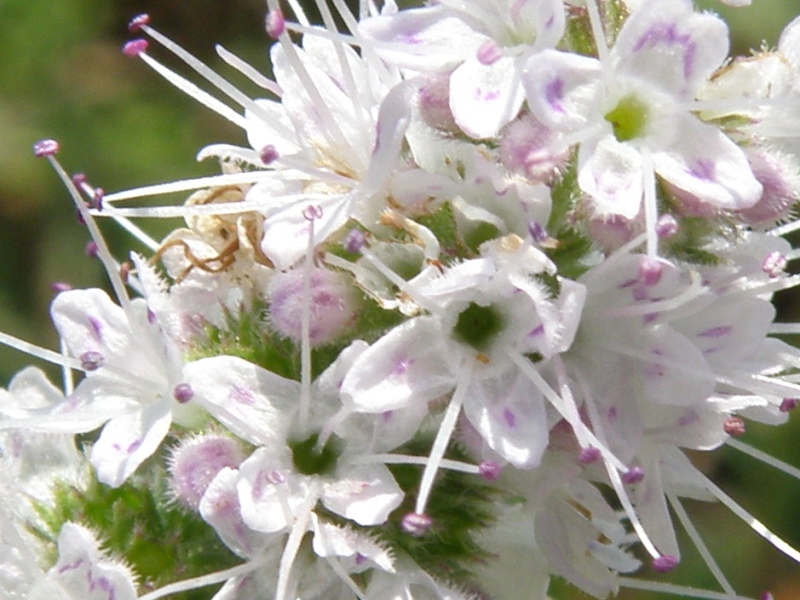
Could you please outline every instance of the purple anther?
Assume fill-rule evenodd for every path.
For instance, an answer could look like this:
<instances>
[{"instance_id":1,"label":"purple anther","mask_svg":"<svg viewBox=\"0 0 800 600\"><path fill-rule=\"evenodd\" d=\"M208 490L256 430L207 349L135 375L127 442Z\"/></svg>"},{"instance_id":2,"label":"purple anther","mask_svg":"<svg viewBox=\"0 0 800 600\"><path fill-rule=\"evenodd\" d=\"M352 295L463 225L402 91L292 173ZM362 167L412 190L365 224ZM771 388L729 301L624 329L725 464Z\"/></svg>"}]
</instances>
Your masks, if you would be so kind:
<instances>
[{"instance_id":1,"label":"purple anther","mask_svg":"<svg viewBox=\"0 0 800 600\"><path fill-rule=\"evenodd\" d=\"M92 205L97 211L102 210L103 206L104 190L98 187L99 188L95 188L92 198Z\"/></svg>"},{"instance_id":2,"label":"purple anther","mask_svg":"<svg viewBox=\"0 0 800 600\"><path fill-rule=\"evenodd\" d=\"M502 49L493 39L488 39L477 49L476 56L477 60L483 65L490 65L498 61L503 55Z\"/></svg>"},{"instance_id":3,"label":"purple anther","mask_svg":"<svg viewBox=\"0 0 800 600\"><path fill-rule=\"evenodd\" d=\"M664 554L654 559L651 564L654 570L660 573L666 573L671 571L679 564L679 560L676 556Z\"/></svg>"},{"instance_id":4,"label":"purple anther","mask_svg":"<svg viewBox=\"0 0 800 600\"><path fill-rule=\"evenodd\" d=\"M642 468L638 466L632 467L622 475L622 481L627 484L634 484L639 482L643 480L645 476L645 472Z\"/></svg>"},{"instance_id":5,"label":"purple anther","mask_svg":"<svg viewBox=\"0 0 800 600\"><path fill-rule=\"evenodd\" d=\"M65 282L54 282L50 284L50 289L55 292L58 293L71 290L73 289L71 285Z\"/></svg>"},{"instance_id":6,"label":"purple anther","mask_svg":"<svg viewBox=\"0 0 800 600\"><path fill-rule=\"evenodd\" d=\"M84 252L88 257L93 258L97 258L98 254L98 247L97 243L93 241L88 241L85 247Z\"/></svg>"},{"instance_id":7,"label":"purple anther","mask_svg":"<svg viewBox=\"0 0 800 600\"><path fill-rule=\"evenodd\" d=\"M767 274L771 278L775 278L781 275L785 270L787 266L787 259L783 254L777 251L773 251L766 256L762 262L762 271Z\"/></svg>"},{"instance_id":8,"label":"purple anther","mask_svg":"<svg viewBox=\"0 0 800 600\"><path fill-rule=\"evenodd\" d=\"M83 173L77 173L72 176L72 181L75 186L80 188L87 183L87 176Z\"/></svg>"},{"instance_id":9,"label":"purple anther","mask_svg":"<svg viewBox=\"0 0 800 600\"><path fill-rule=\"evenodd\" d=\"M266 17L265 26L266 31L269 36L274 39L278 39L285 31L285 18L280 8L276 8L276 9L269 11Z\"/></svg>"},{"instance_id":10,"label":"purple anther","mask_svg":"<svg viewBox=\"0 0 800 600\"><path fill-rule=\"evenodd\" d=\"M194 392L190 384L186 383L179 383L174 387L173 392L173 396L176 401L182 404L189 402L194 396Z\"/></svg>"},{"instance_id":11,"label":"purple anther","mask_svg":"<svg viewBox=\"0 0 800 600\"><path fill-rule=\"evenodd\" d=\"M322 207L318 205L308 205L302 212L303 217L308 221L313 221L317 219L322 217L323 213Z\"/></svg>"},{"instance_id":12,"label":"purple anther","mask_svg":"<svg viewBox=\"0 0 800 600\"><path fill-rule=\"evenodd\" d=\"M794 398L784 398L781 403L780 408L780 412L789 412L795 409L798 403L798 399Z\"/></svg>"},{"instance_id":13,"label":"purple anther","mask_svg":"<svg viewBox=\"0 0 800 600\"><path fill-rule=\"evenodd\" d=\"M103 365L105 360L103 355L96 351L88 351L81 354L79 358L81 363L81 367L86 371L95 371Z\"/></svg>"},{"instance_id":14,"label":"purple anther","mask_svg":"<svg viewBox=\"0 0 800 600\"><path fill-rule=\"evenodd\" d=\"M489 481L495 481L499 478L501 471L501 467L498 462L491 460L486 460L478 464L479 473L484 480Z\"/></svg>"},{"instance_id":15,"label":"purple anther","mask_svg":"<svg viewBox=\"0 0 800 600\"><path fill-rule=\"evenodd\" d=\"M527 226L529 234L530 234L534 242L539 243L546 241L549 237L548 233L542 225L535 221L530 221Z\"/></svg>"},{"instance_id":16,"label":"purple anther","mask_svg":"<svg viewBox=\"0 0 800 600\"><path fill-rule=\"evenodd\" d=\"M123 54L129 57L136 57L146 51L149 45L148 41L140 38L140 39L131 40L123 45L122 50Z\"/></svg>"},{"instance_id":17,"label":"purple anther","mask_svg":"<svg viewBox=\"0 0 800 600\"><path fill-rule=\"evenodd\" d=\"M657 236L662 239L668 239L676 235L679 229L679 225L677 220L672 214L663 214L658 219L655 226Z\"/></svg>"},{"instance_id":18,"label":"purple anther","mask_svg":"<svg viewBox=\"0 0 800 600\"><path fill-rule=\"evenodd\" d=\"M769 591L765 591L760 595L759 600L774 600L774 596Z\"/></svg>"},{"instance_id":19,"label":"purple anther","mask_svg":"<svg viewBox=\"0 0 800 600\"><path fill-rule=\"evenodd\" d=\"M599 448L588 446L590 447L582 448L578 457L578 462L585 465L590 464L595 462L600 458L602 454Z\"/></svg>"},{"instance_id":20,"label":"purple anther","mask_svg":"<svg viewBox=\"0 0 800 600\"><path fill-rule=\"evenodd\" d=\"M658 284L663 274L663 264L655 260L648 257L641 257L639 265L638 278L644 285L649 287Z\"/></svg>"},{"instance_id":21,"label":"purple anther","mask_svg":"<svg viewBox=\"0 0 800 600\"><path fill-rule=\"evenodd\" d=\"M432 525L433 521L431 517L425 514L415 513L408 513L401 519L401 526L404 531L409 534L416 537L422 536L429 530Z\"/></svg>"},{"instance_id":22,"label":"purple anther","mask_svg":"<svg viewBox=\"0 0 800 600\"><path fill-rule=\"evenodd\" d=\"M348 232L343 242L343 246L347 252L355 254L360 252L360 251L366 243L366 236L361 230L353 228Z\"/></svg>"},{"instance_id":23,"label":"purple anther","mask_svg":"<svg viewBox=\"0 0 800 600\"><path fill-rule=\"evenodd\" d=\"M37 157L45 157L52 156L58 153L59 149L59 145L58 142L52 139L42 139L33 144L34 155Z\"/></svg>"},{"instance_id":24,"label":"purple anther","mask_svg":"<svg viewBox=\"0 0 800 600\"><path fill-rule=\"evenodd\" d=\"M142 13L132 18L127 27L129 31L134 32L139 31L143 25L144 26L149 25L150 21L150 16L146 13Z\"/></svg>"},{"instance_id":25,"label":"purple anther","mask_svg":"<svg viewBox=\"0 0 800 600\"><path fill-rule=\"evenodd\" d=\"M262 148L262 149L259 155L260 159L264 165L268 165L277 160L280 156L275 146L270 144Z\"/></svg>"},{"instance_id":26,"label":"purple anther","mask_svg":"<svg viewBox=\"0 0 800 600\"><path fill-rule=\"evenodd\" d=\"M731 416L724 420L723 427L725 433L731 436L736 437L743 435L746 431L746 425L742 418Z\"/></svg>"}]
</instances>

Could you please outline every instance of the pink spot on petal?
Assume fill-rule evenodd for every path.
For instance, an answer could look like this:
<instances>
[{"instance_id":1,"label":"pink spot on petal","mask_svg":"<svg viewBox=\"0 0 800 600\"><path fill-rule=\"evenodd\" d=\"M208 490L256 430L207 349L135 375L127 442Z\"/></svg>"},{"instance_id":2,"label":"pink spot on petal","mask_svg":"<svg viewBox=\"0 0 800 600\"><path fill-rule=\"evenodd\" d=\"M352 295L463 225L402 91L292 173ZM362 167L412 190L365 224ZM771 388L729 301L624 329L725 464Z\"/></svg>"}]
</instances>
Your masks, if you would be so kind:
<instances>
[{"instance_id":1,"label":"pink spot on petal","mask_svg":"<svg viewBox=\"0 0 800 600\"><path fill-rule=\"evenodd\" d=\"M514 412L507 407L503 409L503 419L508 428L512 428L516 427L516 416Z\"/></svg>"}]
</instances>

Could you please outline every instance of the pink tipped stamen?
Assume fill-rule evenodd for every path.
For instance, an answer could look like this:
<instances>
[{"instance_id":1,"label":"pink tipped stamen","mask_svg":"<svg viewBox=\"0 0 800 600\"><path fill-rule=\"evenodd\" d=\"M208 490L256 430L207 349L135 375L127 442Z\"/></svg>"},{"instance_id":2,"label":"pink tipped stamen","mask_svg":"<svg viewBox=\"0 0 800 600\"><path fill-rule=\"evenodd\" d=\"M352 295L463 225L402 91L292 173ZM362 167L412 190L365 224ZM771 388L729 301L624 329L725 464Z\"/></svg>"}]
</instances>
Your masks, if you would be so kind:
<instances>
[{"instance_id":1,"label":"pink tipped stamen","mask_svg":"<svg viewBox=\"0 0 800 600\"><path fill-rule=\"evenodd\" d=\"M180 383L175 386L173 390L173 396L176 401L182 404L189 402L194 396L194 392L190 384L186 383Z\"/></svg>"},{"instance_id":2,"label":"pink tipped stamen","mask_svg":"<svg viewBox=\"0 0 800 600\"><path fill-rule=\"evenodd\" d=\"M483 461L478 465L479 473L484 480L489 481L495 481L499 478L502 469L499 463L488 459L487 461Z\"/></svg>"},{"instance_id":3,"label":"pink tipped stamen","mask_svg":"<svg viewBox=\"0 0 800 600\"><path fill-rule=\"evenodd\" d=\"M595 447L588 447L581 449L578 458L578 462L584 465L587 465L595 462L602 457L602 453L600 449Z\"/></svg>"},{"instance_id":4,"label":"pink tipped stamen","mask_svg":"<svg viewBox=\"0 0 800 600\"><path fill-rule=\"evenodd\" d=\"M270 144L261 149L259 156L260 159L264 165L269 165L277 160L280 156L280 155L274 145Z\"/></svg>"},{"instance_id":5,"label":"pink tipped stamen","mask_svg":"<svg viewBox=\"0 0 800 600\"><path fill-rule=\"evenodd\" d=\"M54 282L50 284L50 288L53 292L59 293L73 289L71 285L65 282Z\"/></svg>"},{"instance_id":6,"label":"pink tipped stamen","mask_svg":"<svg viewBox=\"0 0 800 600\"><path fill-rule=\"evenodd\" d=\"M131 32L136 32L140 30L143 26L149 25L150 21L150 17L148 13L143 13L134 17L128 24L128 30Z\"/></svg>"},{"instance_id":7,"label":"pink tipped stamen","mask_svg":"<svg viewBox=\"0 0 800 600\"><path fill-rule=\"evenodd\" d=\"M85 255L91 258L98 258L98 247L97 243L93 241L88 241L84 249Z\"/></svg>"},{"instance_id":8,"label":"pink tipped stamen","mask_svg":"<svg viewBox=\"0 0 800 600\"><path fill-rule=\"evenodd\" d=\"M657 219L655 227L657 236L661 239L669 239L675 236L679 230L679 225L677 220L672 214L663 214Z\"/></svg>"},{"instance_id":9,"label":"pink tipped stamen","mask_svg":"<svg viewBox=\"0 0 800 600\"><path fill-rule=\"evenodd\" d=\"M59 146L58 142L52 139L44 139L36 142L33 146L34 155L37 157L46 157L53 156L58 153L60 147Z\"/></svg>"},{"instance_id":10,"label":"pink tipped stamen","mask_svg":"<svg viewBox=\"0 0 800 600\"><path fill-rule=\"evenodd\" d=\"M679 559L672 555L665 555L667 554L656 557L651 564L654 570L660 573L667 573L673 570L679 563Z\"/></svg>"},{"instance_id":11,"label":"pink tipped stamen","mask_svg":"<svg viewBox=\"0 0 800 600\"><path fill-rule=\"evenodd\" d=\"M277 40L286 31L286 22L282 11L280 8L276 8L269 11L266 17L265 24L265 28L268 35L272 38Z\"/></svg>"},{"instance_id":12,"label":"pink tipped stamen","mask_svg":"<svg viewBox=\"0 0 800 600\"><path fill-rule=\"evenodd\" d=\"M645 473L643 469L638 466L632 467L622 475L622 480L625 484L629 484L629 485L641 482L645 478Z\"/></svg>"},{"instance_id":13,"label":"pink tipped stamen","mask_svg":"<svg viewBox=\"0 0 800 600\"><path fill-rule=\"evenodd\" d=\"M726 434L736 437L743 436L746 432L746 425L742 418L736 417L729 417L724 421L723 428Z\"/></svg>"},{"instance_id":14,"label":"pink tipped stamen","mask_svg":"<svg viewBox=\"0 0 800 600\"><path fill-rule=\"evenodd\" d=\"M780 408L779 408L781 412L789 412L795 409L798 403L798 399L794 398L784 398L781 403Z\"/></svg>"},{"instance_id":15,"label":"pink tipped stamen","mask_svg":"<svg viewBox=\"0 0 800 600\"><path fill-rule=\"evenodd\" d=\"M401 528L407 533L416 537L420 537L429 531L433 523L432 519L429 515L422 513L408 513L401 519Z\"/></svg>"},{"instance_id":16,"label":"pink tipped stamen","mask_svg":"<svg viewBox=\"0 0 800 600\"><path fill-rule=\"evenodd\" d=\"M137 57L146 52L150 43L147 40L139 38L128 42L123 45L122 51L125 56L132 57Z\"/></svg>"},{"instance_id":17,"label":"pink tipped stamen","mask_svg":"<svg viewBox=\"0 0 800 600\"><path fill-rule=\"evenodd\" d=\"M774 278L778 277L784 273L788 263L787 259L782 253L775 251L767 255L762 262L762 271L767 274L770 278Z\"/></svg>"},{"instance_id":18,"label":"pink tipped stamen","mask_svg":"<svg viewBox=\"0 0 800 600\"><path fill-rule=\"evenodd\" d=\"M366 243L366 236L360 229L351 229L347 234L343 242L343 245L346 251L352 254L355 254L359 253Z\"/></svg>"}]
</instances>

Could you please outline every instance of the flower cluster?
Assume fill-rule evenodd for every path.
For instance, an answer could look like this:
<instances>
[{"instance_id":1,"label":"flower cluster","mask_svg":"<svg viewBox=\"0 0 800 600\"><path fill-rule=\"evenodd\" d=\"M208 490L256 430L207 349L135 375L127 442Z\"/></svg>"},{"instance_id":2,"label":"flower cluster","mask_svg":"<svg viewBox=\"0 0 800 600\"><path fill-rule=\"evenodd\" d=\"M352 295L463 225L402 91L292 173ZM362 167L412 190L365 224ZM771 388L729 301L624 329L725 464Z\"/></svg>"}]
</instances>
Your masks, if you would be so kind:
<instances>
[{"instance_id":1,"label":"flower cluster","mask_svg":"<svg viewBox=\"0 0 800 600\"><path fill-rule=\"evenodd\" d=\"M727 26L714 14L697 12L689 0L443 0L401 11L393 2L362 2L357 16L341 1L317 2L324 24L314 26L292 0L293 21L271 0L265 28L271 39L272 80L220 46L220 57L264 91L253 100L137 16L129 27L139 35L123 49L245 132L249 146L214 144L197 157L218 159L222 174L109 194L61 168L53 140L36 143L68 188L114 291L60 287L50 310L62 344L58 353L3 335L0 340L64 368L63 389L56 388L37 367L20 371L0 397L0 528L3 598L126 599L138 598L443 600L545 598L555 576L600 599L629 587L711 598L740 599L697 533L682 503L685 498L722 502L785 554L800 562L800 554L733 501L690 460L686 451L709 451L727 444L797 476L796 470L739 441L749 419L775 425L785 422L799 394L800 352L772 335L800 331L795 324L776 324L771 295L799 283L784 268L797 254L783 238L800 194L800 19L786 27L777 48L729 60ZM685 529L722 591L689 589L659 579L681 563L674 519ZM113 219L152 251L118 264L96 226L99 218ZM217 93L207 92L151 55L150 40L182 61ZM183 218L186 223L159 242L151 239L131 218ZM185 205L125 206L132 199L190 192Z\"/></svg>"}]
</instances>

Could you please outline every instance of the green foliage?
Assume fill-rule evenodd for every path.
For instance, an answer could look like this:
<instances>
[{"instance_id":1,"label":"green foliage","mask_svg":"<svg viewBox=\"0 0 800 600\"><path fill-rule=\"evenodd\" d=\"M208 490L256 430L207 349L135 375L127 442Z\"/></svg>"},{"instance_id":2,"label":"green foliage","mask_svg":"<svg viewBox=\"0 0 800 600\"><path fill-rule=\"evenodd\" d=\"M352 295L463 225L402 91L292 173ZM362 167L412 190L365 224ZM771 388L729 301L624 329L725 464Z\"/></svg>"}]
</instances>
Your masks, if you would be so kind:
<instances>
[{"instance_id":1,"label":"green foliage","mask_svg":"<svg viewBox=\"0 0 800 600\"><path fill-rule=\"evenodd\" d=\"M55 487L53 505L34 504L44 528L33 532L52 544L52 562L56 557L55 541L62 526L67 522L75 522L88 528L97 534L105 549L113 556L123 559L139 577L142 588L159 587L172 582L205 574L211 565L214 570L229 568L241 562L220 540L214 530L197 515L179 507L168 500L164 469L150 461L139 476L117 488L108 488L93 478L84 491L64 484ZM216 588L203 588L170 596L176 600L207 600L215 594ZM137 486L136 480L148 482L147 486Z\"/></svg>"}]
</instances>

